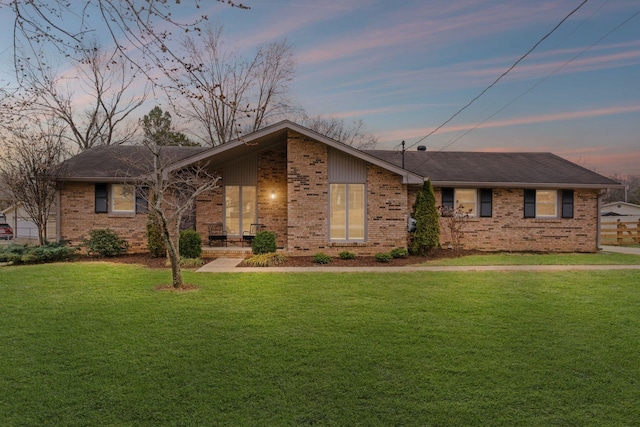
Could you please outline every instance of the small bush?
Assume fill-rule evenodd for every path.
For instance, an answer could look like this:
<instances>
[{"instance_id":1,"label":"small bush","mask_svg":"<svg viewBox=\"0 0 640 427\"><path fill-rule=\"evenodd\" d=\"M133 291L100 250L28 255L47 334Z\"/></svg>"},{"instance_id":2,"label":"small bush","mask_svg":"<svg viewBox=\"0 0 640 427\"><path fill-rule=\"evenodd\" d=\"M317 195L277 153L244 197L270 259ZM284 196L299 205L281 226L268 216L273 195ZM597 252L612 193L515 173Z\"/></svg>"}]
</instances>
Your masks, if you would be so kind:
<instances>
[{"instance_id":1,"label":"small bush","mask_svg":"<svg viewBox=\"0 0 640 427\"><path fill-rule=\"evenodd\" d=\"M389 254L391 257L395 259L400 258L405 258L409 255L407 250L403 248L396 248L392 250L391 250Z\"/></svg>"},{"instance_id":2,"label":"small bush","mask_svg":"<svg viewBox=\"0 0 640 427\"><path fill-rule=\"evenodd\" d=\"M146 226L147 244L148 249L150 253L153 258L159 258L166 257L166 246L162 237L162 230L160 224L150 215L149 215Z\"/></svg>"},{"instance_id":3,"label":"small bush","mask_svg":"<svg viewBox=\"0 0 640 427\"><path fill-rule=\"evenodd\" d=\"M329 264L331 261L331 257L328 255L321 252L320 253L316 253L313 257L313 262L317 263L318 264Z\"/></svg>"},{"instance_id":4,"label":"small bush","mask_svg":"<svg viewBox=\"0 0 640 427\"><path fill-rule=\"evenodd\" d=\"M286 261L286 257L284 255L275 253L266 253L262 254L258 254L244 260L243 264L250 266L257 267L267 267L280 265Z\"/></svg>"},{"instance_id":5,"label":"small bush","mask_svg":"<svg viewBox=\"0 0 640 427\"><path fill-rule=\"evenodd\" d=\"M348 251L343 251L339 253L339 258L345 260L349 260L357 258L355 257L357 256L353 253Z\"/></svg>"},{"instance_id":6,"label":"small bush","mask_svg":"<svg viewBox=\"0 0 640 427\"><path fill-rule=\"evenodd\" d=\"M205 262L200 258L181 258L180 261L180 266L183 267L187 268L198 267L202 266ZM168 258L165 263L165 266L169 267L171 266L171 262Z\"/></svg>"},{"instance_id":7,"label":"small bush","mask_svg":"<svg viewBox=\"0 0 640 427\"><path fill-rule=\"evenodd\" d=\"M92 255L96 254L103 257L113 257L125 253L128 248L128 242L124 239L120 238L113 230L107 229L94 229L89 232L89 238L84 240L83 239L83 244L87 249L88 253Z\"/></svg>"},{"instance_id":8,"label":"small bush","mask_svg":"<svg viewBox=\"0 0 640 427\"><path fill-rule=\"evenodd\" d=\"M275 253L277 249L276 236L274 232L268 231L261 231L255 234L252 244L252 251L254 255L257 255L271 253Z\"/></svg>"},{"instance_id":9,"label":"small bush","mask_svg":"<svg viewBox=\"0 0 640 427\"><path fill-rule=\"evenodd\" d=\"M374 257L376 261L384 263L389 263L392 258L392 256L388 253L376 253Z\"/></svg>"},{"instance_id":10,"label":"small bush","mask_svg":"<svg viewBox=\"0 0 640 427\"><path fill-rule=\"evenodd\" d=\"M200 258L202 251L202 242L200 234L194 230L188 229L190 230L184 230L180 232L179 250L181 258Z\"/></svg>"},{"instance_id":11,"label":"small bush","mask_svg":"<svg viewBox=\"0 0 640 427\"><path fill-rule=\"evenodd\" d=\"M0 262L8 262L16 264L45 263L72 260L76 255L79 248L66 246L64 243L53 242L40 246L33 246L12 244L4 248L0 249Z\"/></svg>"}]
</instances>

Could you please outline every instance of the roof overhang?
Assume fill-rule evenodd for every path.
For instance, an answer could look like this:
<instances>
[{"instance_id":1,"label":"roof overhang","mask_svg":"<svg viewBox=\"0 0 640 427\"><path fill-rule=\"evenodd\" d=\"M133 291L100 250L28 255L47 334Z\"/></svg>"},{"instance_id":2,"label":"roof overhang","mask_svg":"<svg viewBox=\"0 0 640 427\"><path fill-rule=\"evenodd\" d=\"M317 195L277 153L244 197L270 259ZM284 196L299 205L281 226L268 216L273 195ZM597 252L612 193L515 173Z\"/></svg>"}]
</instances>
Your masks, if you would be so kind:
<instances>
[{"instance_id":1,"label":"roof overhang","mask_svg":"<svg viewBox=\"0 0 640 427\"><path fill-rule=\"evenodd\" d=\"M456 181L432 181L432 186L437 187L476 188L516 188L539 189L621 189L625 186L621 184L587 184L565 183L550 183L496 182L478 182Z\"/></svg>"},{"instance_id":2,"label":"roof overhang","mask_svg":"<svg viewBox=\"0 0 640 427\"><path fill-rule=\"evenodd\" d=\"M288 131L293 131L365 161L397 174L401 176L404 184L421 184L425 181L423 177L363 152L348 145L344 144L289 121L286 120L267 127L235 140L186 158L173 164L171 170L183 168L192 164L210 160L216 164L222 164L247 154L265 149L273 145L286 141Z\"/></svg>"}]
</instances>

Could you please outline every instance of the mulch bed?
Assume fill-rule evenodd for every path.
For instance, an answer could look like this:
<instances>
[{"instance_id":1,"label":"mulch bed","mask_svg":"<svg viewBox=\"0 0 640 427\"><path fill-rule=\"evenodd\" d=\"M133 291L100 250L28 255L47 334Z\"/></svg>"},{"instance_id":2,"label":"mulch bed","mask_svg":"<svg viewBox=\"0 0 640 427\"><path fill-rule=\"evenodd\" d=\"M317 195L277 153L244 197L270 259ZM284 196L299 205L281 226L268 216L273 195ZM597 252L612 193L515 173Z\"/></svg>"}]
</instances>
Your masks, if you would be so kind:
<instances>
[{"instance_id":1,"label":"mulch bed","mask_svg":"<svg viewBox=\"0 0 640 427\"><path fill-rule=\"evenodd\" d=\"M415 256L393 259L387 263L377 262L373 256L358 256L354 259L350 260L343 260L337 257L332 257L331 263L327 264L318 264L313 261L313 256L288 256L285 262L278 267L315 267L319 268L326 267L393 267L410 265L422 263L429 260L453 257L481 253L477 251L462 251L457 254L454 251L446 249L438 249L434 253L427 257ZM127 254L108 258L103 258L84 256L79 257L78 261L84 262L89 261L98 262L102 261L115 263L144 265L149 268L156 269L169 269L164 258L153 258L148 254ZM206 263L213 259L206 259ZM242 268L247 266L240 265Z\"/></svg>"}]
</instances>

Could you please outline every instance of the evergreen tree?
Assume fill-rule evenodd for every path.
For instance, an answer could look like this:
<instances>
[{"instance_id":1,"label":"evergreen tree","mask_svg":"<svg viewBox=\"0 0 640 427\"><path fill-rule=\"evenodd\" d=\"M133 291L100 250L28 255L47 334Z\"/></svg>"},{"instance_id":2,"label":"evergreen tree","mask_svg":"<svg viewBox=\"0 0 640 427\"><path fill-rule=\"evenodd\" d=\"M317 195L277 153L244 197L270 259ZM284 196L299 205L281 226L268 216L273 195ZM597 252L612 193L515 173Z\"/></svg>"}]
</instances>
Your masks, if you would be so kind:
<instances>
[{"instance_id":1,"label":"evergreen tree","mask_svg":"<svg viewBox=\"0 0 640 427\"><path fill-rule=\"evenodd\" d=\"M414 207L414 217L417 221L416 228L411 245L411 252L416 255L426 256L439 246L440 230L439 214L437 209L434 191L429 179L424 184L422 190L418 193Z\"/></svg>"},{"instance_id":2,"label":"evergreen tree","mask_svg":"<svg viewBox=\"0 0 640 427\"><path fill-rule=\"evenodd\" d=\"M198 144L190 140L187 136L180 132L175 131L172 125L170 112L163 112L161 108L156 106L149 113L143 117L142 121L145 138L147 141L157 145L166 146L198 146Z\"/></svg>"}]
</instances>

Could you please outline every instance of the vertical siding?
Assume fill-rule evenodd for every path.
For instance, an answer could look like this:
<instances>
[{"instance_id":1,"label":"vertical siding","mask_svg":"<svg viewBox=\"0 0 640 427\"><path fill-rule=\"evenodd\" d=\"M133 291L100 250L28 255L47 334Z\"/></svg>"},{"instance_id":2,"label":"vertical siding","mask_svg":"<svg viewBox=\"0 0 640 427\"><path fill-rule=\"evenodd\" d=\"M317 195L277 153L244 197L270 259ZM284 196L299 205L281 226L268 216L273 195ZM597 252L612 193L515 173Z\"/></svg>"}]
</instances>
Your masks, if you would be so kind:
<instances>
[{"instance_id":1,"label":"vertical siding","mask_svg":"<svg viewBox=\"0 0 640 427\"><path fill-rule=\"evenodd\" d=\"M257 177L257 155L252 155L229 163L224 167L223 180L223 185L256 185L258 180Z\"/></svg>"},{"instance_id":2,"label":"vertical siding","mask_svg":"<svg viewBox=\"0 0 640 427\"><path fill-rule=\"evenodd\" d=\"M328 149L328 178L330 183L366 183L367 179L367 163L357 158L334 149Z\"/></svg>"}]
</instances>

